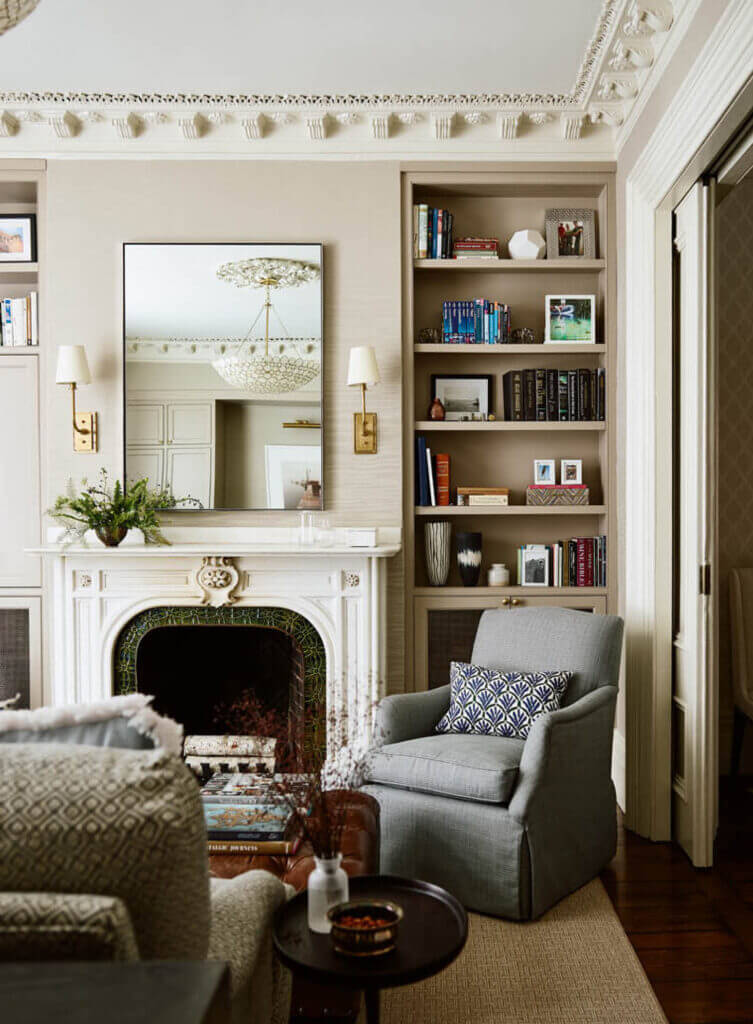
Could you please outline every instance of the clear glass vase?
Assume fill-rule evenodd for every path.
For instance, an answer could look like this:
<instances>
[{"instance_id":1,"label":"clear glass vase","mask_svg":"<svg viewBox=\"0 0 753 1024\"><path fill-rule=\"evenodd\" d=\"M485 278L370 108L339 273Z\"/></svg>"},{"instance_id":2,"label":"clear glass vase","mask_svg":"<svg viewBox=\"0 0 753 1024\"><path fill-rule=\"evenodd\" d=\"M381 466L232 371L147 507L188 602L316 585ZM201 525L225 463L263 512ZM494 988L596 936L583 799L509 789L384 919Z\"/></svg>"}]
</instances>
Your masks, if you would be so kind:
<instances>
[{"instance_id":1,"label":"clear glass vase","mask_svg":"<svg viewBox=\"0 0 753 1024\"><path fill-rule=\"evenodd\" d=\"M331 932L331 925L326 916L328 910L339 903L347 901L349 897L348 876L341 866L342 854L338 854L332 858L322 858L314 857L315 863L314 871L309 875L307 886L308 898L308 922L310 930L324 934Z\"/></svg>"}]
</instances>

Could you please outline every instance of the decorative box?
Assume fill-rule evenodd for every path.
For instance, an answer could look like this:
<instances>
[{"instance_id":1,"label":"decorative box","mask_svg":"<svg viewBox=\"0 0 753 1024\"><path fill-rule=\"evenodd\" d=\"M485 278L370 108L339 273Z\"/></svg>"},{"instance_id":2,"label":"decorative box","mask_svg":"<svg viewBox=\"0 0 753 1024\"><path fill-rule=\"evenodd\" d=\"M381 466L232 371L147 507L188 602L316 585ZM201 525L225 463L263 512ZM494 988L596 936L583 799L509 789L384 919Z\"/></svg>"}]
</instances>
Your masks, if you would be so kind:
<instances>
[{"instance_id":1,"label":"decorative box","mask_svg":"<svg viewBox=\"0 0 753 1024\"><path fill-rule=\"evenodd\" d=\"M589 505L589 488L584 485L563 486L559 485L529 485L526 491L526 504L536 506L565 505Z\"/></svg>"}]
</instances>

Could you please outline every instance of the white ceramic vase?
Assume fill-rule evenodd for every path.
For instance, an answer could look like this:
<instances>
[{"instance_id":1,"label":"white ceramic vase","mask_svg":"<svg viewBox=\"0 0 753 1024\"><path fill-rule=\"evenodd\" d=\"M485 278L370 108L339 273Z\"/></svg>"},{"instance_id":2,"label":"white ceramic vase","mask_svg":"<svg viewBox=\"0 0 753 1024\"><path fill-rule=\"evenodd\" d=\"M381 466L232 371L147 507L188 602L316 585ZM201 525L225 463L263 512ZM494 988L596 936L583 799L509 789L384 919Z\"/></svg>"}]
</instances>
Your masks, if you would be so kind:
<instances>
[{"instance_id":1,"label":"white ceramic vase","mask_svg":"<svg viewBox=\"0 0 753 1024\"><path fill-rule=\"evenodd\" d=\"M308 901L308 922L310 930L324 934L331 932L331 925L326 916L329 909L339 903L347 901L349 897L348 876L341 866L342 854L332 858L315 858L315 869L309 876L307 885Z\"/></svg>"},{"instance_id":2,"label":"white ceramic vase","mask_svg":"<svg viewBox=\"0 0 753 1024\"><path fill-rule=\"evenodd\" d=\"M446 521L431 521L426 523L424 529L426 566L430 586L441 586L446 585L450 570L451 543L451 524Z\"/></svg>"}]
</instances>

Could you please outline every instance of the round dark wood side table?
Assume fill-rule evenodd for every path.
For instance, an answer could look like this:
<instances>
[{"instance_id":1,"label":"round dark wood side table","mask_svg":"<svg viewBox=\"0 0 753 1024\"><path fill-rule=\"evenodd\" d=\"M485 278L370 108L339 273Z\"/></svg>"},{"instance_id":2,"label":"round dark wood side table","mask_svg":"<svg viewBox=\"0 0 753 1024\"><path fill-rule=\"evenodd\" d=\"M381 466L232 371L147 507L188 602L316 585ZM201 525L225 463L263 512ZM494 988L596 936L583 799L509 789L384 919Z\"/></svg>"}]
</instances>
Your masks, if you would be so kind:
<instances>
[{"instance_id":1,"label":"round dark wood side table","mask_svg":"<svg viewBox=\"0 0 753 1024\"><path fill-rule=\"evenodd\" d=\"M350 879L350 899L371 897L393 901L402 907L404 916L399 928L396 947L393 952L373 957L351 957L335 952L330 936L310 932L307 920L307 894L303 891L278 910L274 922L273 934L275 947L280 960L296 975L316 982L332 984L364 991L368 1024L379 1024L379 990L414 983L440 972L458 956L466 942L468 925L466 912L458 900L439 886L393 876L359 876Z\"/></svg>"}]
</instances>

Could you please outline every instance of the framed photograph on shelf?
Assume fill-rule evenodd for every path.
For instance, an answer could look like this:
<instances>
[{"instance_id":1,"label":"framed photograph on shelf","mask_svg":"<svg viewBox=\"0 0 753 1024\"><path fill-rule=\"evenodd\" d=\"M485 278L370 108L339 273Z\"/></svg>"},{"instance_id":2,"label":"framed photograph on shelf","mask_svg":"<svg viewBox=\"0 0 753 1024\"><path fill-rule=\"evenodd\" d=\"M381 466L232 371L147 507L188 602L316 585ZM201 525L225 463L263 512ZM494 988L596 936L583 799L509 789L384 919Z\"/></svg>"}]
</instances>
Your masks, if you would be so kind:
<instances>
[{"instance_id":1,"label":"framed photograph on shelf","mask_svg":"<svg viewBox=\"0 0 753 1024\"><path fill-rule=\"evenodd\" d=\"M595 234L595 213L594 209L561 208L547 210L546 215L547 259L585 258L592 259L596 257Z\"/></svg>"},{"instance_id":2,"label":"framed photograph on shelf","mask_svg":"<svg viewBox=\"0 0 753 1024\"><path fill-rule=\"evenodd\" d=\"M35 262L37 258L36 231L36 216L32 214L0 214L0 263L6 263Z\"/></svg>"},{"instance_id":3,"label":"framed photograph on shelf","mask_svg":"<svg viewBox=\"0 0 753 1024\"><path fill-rule=\"evenodd\" d=\"M545 300L545 344L569 343L576 343L595 344L595 311L596 299L595 295L568 295L564 296L546 295Z\"/></svg>"},{"instance_id":4,"label":"framed photograph on shelf","mask_svg":"<svg viewBox=\"0 0 753 1024\"><path fill-rule=\"evenodd\" d=\"M530 545L522 549L522 561L521 586L549 586L549 553L546 547L541 545Z\"/></svg>"},{"instance_id":5,"label":"framed photograph on shelf","mask_svg":"<svg viewBox=\"0 0 753 1024\"><path fill-rule=\"evenodd\" d=\"M534 484L538 486L554 486L556 483L555 470L555 460L546 460L536 459L534 462Z\"/></svg>"},{"instance_id":6,"label":"framed photograph on shelf","mask_svg":"<svg viewBox=\"0 0 753 1024\"><path fill-rule=\"evenodd\" d=\"M453 375L431 374L432 401L438 397L445 409L445 417L446 421L479 420L487 420L491 410L492 375Z\"/></svg>"},{"instance_id":7,"label":"framed photograph on shelf","mask_svg":"<svg viewBox=\"0 0 753 1024\"><path fill-rule=\"evenodd\" d=\"M321 445L265 445L265 457L267 504L269 508L288 509L317 510L322 508L321 467Z\"/></svg>"},{"instance_id":8,"label":"framed photograph on shelf","mask_svg":"<svg viewBox=\"0 0 753 1024\"><path fill-rule=\"evenodd\" d=\"M582 460L578 459L562 459L560 462L560 482L562 486L566 486L581 485L583 481L582 478Z\"/></svg>"}]
</instances>

